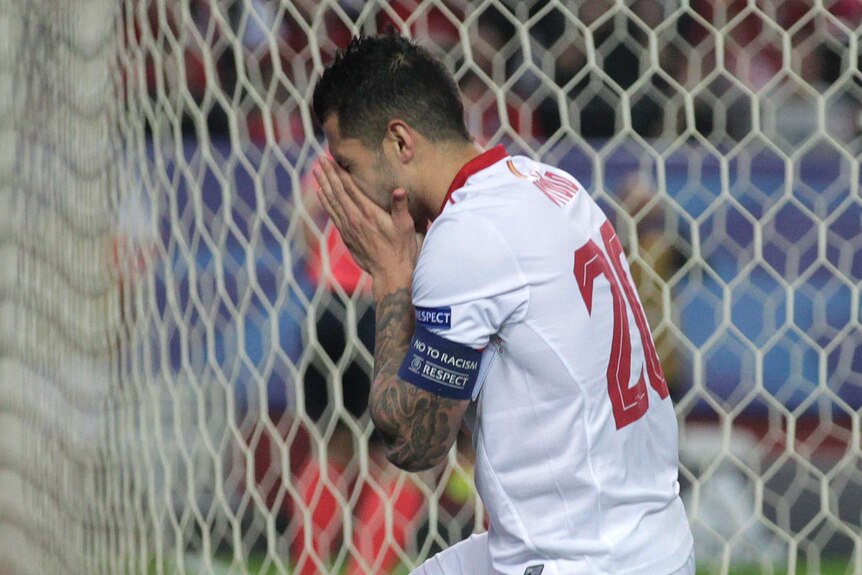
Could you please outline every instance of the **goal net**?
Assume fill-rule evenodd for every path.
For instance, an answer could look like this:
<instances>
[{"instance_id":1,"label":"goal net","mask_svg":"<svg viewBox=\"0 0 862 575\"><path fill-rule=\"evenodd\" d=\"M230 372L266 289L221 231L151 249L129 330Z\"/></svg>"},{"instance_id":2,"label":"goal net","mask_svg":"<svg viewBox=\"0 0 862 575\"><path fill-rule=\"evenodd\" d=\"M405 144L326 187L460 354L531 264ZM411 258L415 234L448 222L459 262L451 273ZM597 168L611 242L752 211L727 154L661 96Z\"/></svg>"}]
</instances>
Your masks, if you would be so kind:
<instances>
[{"instance_id":1,"label":"goal net","mask_svg":"<svg viewBox=\"0 0 862 575\"><path fill-rule=\"evenodd\" d=\"M862 7L860 0L611 1L312 0L0 0L0 475L0 574L404 574L429 556L486 527L486 516L472 486L470 438L461 438L444 465L425 474L403 474L382 459L364 403L372 364L373 322L368 279L356 268L310 193L306 173L324 144L310 110L310 93L325 64L355 33L377 33L392 24L440 56L462 87L468 126L480 142L555 164L573 173L602 205L623 240L668 377L681 425L680 479L697 546L699 567L710 573L862 573L862 325L862 204L859 193L862 144L862 77L859 53Z\"/></svg>"}]
</instances>

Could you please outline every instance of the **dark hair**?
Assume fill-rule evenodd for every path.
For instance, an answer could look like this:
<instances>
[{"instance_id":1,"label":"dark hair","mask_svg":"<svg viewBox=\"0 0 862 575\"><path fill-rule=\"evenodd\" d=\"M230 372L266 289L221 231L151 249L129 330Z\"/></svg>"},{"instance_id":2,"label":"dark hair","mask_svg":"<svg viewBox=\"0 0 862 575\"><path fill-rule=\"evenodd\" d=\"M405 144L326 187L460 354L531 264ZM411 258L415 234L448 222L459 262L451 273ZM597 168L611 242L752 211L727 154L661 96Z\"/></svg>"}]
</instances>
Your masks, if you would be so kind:
<instances>
[{"instance_id":1,"label":"dark hair","mask_svg":"<svg viewBox=\"0 0 862 575\"><path fill-rule=\"evenodd\" d=\"M417 44L394 32L378 36L361 36L353 38L346 48L338 51L332 64L326 68L315 88L313 98L313 111L322 125L330 114L335 113L342 136L359 138L366 145L376 145L383 139L387 124L394 117L402 118L431 141L471 140L464 121L464 108L457 85L442 63Z\"/></svg>"}]
</instances>

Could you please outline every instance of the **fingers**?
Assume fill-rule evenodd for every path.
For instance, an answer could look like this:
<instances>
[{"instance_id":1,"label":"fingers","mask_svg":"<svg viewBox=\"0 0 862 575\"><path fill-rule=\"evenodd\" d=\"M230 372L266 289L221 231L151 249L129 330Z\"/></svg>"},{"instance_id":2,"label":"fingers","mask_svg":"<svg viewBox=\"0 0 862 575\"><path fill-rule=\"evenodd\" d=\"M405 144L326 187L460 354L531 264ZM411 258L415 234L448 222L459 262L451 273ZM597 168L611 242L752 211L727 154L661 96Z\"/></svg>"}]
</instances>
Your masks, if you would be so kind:
<instances>
[{"instance_id":1,"label":"fingers","mask_svg":"<svg viewBox=\"0 0 862 575\"><path fill-rule=\"evenodd\" d=\"M412 231L415 227L413 219L409 212L408 197L405 189L399 188L393 191L391 198L391 217L393 222L400 231Z\"/></svg>"},{"instance_id":2,"label":"fingers","mask_svg":"<svg viewBox=\"0 0 862 575\"><path fill-rule=\"evenodd\" d=\"M369 210L377 207L358 187L349 173L345 171L339 166L333 162L330 162L330 167L333 173L339 180L345 193L353 202L356 205L362 209L363 213L368 213Z\"/></svg>"},{"instance_id":3,"label":"fingers","mask_svg":"<svg viewBox=\"0 0 862 575\"><path fill-rule=\"evenodd\" d=\"M342 225L340 219L340 215L332 204L322 189L317 189L317 196L318 200L335 226L340 229Z\"/></svg>"},{"instance_id":4,"label":"fingers","mask_svg":"<svg viewBox=\"0 0 862 575\"><path fill-rule=\"evenodd\" d=\"M333 161L326 158L321 158L321 173L325 181L321 181L321 188L328 197L332 206L339 211L341 221L356 221L360 219L368 219L369 209L374 205L356 186L349 174L336 165Z\"/></svg>"},{"instance_id":5,"label":"fingers","mask_svg":"<svg viewBox=\"0 0 862 575\"><path fill-rule=\"evenodd\" d=\"M343 213L335 198L330 182L326 175L319 165L313 168L313 174L320 187L317 191L317 196L320 202L337 228L341 229L343 224Z\"/></svg>"}]
</instances>

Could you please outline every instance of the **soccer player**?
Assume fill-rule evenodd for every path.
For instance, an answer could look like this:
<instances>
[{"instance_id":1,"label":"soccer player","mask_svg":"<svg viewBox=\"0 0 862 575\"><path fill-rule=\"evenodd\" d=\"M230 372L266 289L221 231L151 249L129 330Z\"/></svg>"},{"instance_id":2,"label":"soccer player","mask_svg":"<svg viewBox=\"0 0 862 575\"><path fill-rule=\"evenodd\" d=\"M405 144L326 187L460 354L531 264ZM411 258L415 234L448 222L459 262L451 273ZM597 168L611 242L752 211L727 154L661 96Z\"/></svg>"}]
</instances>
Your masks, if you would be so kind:
<instances>
[{"instance_id":1,"label":"soccer player","mask_svg":"<svg viewBox=\"0 0 862 575\"><path fill-rule=\"evenodd\" d=\"M476 454L475 481L490 518L489 529L435 555L413 573L420 575L465 575L694 574L693 540L678 490L677 424L663 372L619 241L610 223L582 186L568 173L522 156L511 156L500 146L481 152L466 131L459 90L441 63L407 38L390 35L355 38L326 69L314 91L314 113L322 124L334 162L324 158L316 171L320 198L359 265L372 275L376 318L376 343L369 411L391 462L411 472L431 468L446 458L463 419L472 428ZM427 231L420 251L414 231Z\"/></svg>"}]
</instances>

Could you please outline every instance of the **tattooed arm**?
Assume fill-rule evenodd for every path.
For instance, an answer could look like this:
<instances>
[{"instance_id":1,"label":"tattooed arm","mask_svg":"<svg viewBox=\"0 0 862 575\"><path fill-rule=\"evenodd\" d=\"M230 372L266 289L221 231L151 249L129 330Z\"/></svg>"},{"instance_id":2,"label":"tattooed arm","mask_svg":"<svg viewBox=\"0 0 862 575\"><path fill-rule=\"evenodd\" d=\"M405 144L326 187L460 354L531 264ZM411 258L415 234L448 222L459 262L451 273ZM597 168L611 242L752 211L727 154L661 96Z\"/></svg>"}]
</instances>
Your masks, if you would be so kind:
<instances>
[{"instance_id":1,"label":"tattooed arm","mask_svg":"<svg viewBox=\"0 0 862 575\"><path fill-rule=\"evenodd\" d=\"M313 172L321 187L318 197L348 246L356 262L372 275L376 309L375 371L369 401L369 409L373 422L383 439L388 459L398 467L412 471L427 469L442 461L454 442L469 401L442 398L401 380L397 372L406 355L414 330L415 316L411 299L412 274L418 253L414 222L409 213L406 193L402 188L392 191L390 212L380 208L361 193L350 176L323 156Z\"/></svg>"},{"instance_id":2,"label":"tattooed arm","mask_svg":"<svg viewBox=\"0 0 862 575\"><path fill-rule=\"evenodd\" d=\"M376 310L376 330L374 380L370 391L369 408L373 422L383 439L388 459L397 467L410 471L421 471L432 467L442 461L455 441L463 416L469 405L469 400L450 399L438 396L401 380L397 374L400 365L406 355L414 330L414 311L409 287L402 287L375 294Z\"/></svg>"}]
</instances>

